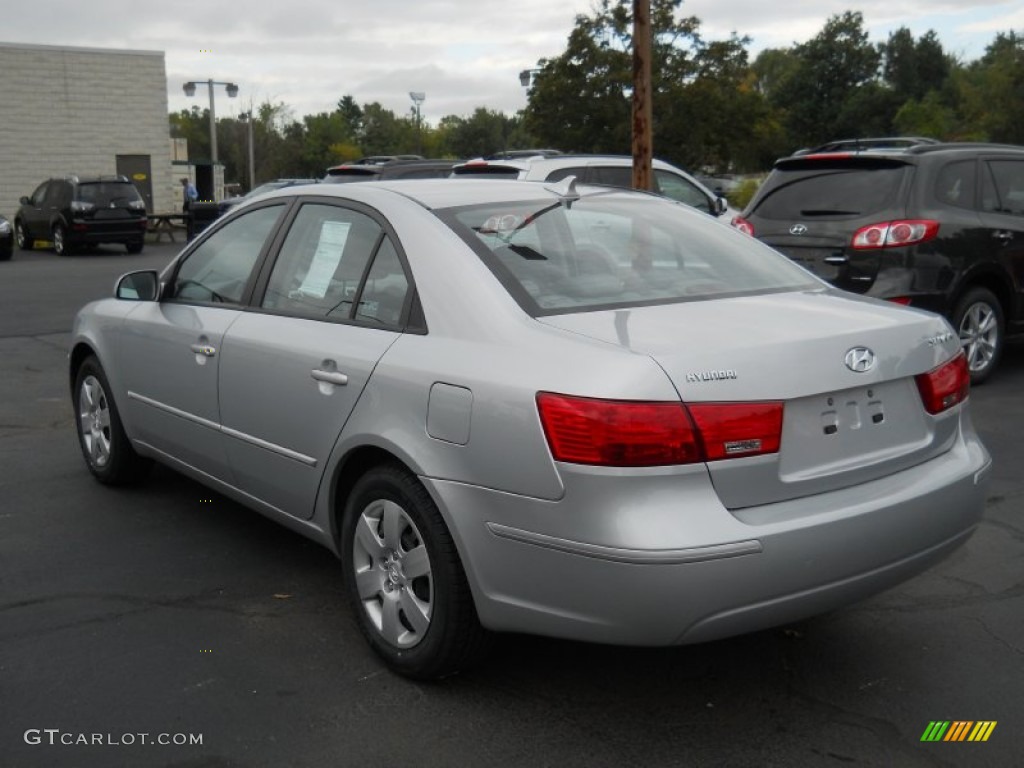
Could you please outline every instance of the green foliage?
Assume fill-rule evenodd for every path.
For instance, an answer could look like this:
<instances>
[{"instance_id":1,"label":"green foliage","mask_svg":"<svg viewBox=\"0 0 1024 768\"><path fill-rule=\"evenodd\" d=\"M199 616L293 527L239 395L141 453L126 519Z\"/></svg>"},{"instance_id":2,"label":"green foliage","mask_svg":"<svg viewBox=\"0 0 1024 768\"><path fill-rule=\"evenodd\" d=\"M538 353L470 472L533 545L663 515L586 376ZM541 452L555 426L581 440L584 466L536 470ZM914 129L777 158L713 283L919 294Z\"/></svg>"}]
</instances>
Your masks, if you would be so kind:
<instances>
[{"instance_id":1,"label":"green foliage","mask_svg":"<svg viewBox=\"0 0 1024 768\"><path fill-rule=\"evenodd\" d=\"M743 210L747 205L756 193L764 178L746 178L730 192L726 196L730 205L737 210Z\"/></svg>"}]
</instances>

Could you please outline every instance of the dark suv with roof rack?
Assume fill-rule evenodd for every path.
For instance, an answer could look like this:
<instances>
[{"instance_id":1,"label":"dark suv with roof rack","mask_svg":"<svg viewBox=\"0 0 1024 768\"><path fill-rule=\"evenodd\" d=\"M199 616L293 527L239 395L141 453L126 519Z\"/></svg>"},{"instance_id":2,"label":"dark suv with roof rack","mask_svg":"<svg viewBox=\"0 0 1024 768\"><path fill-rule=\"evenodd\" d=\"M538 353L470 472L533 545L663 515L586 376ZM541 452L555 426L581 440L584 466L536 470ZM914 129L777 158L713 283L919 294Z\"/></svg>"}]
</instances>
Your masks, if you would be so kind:
<instances>
[{"instance_id":1,"label":"dark suv with roof rack","mask_svg":"<svg viewBox=\"0 0 1024 768\"><path fill-rule=\"evenodd\" d=\"M365 162L366 159L329 168L322 181L326 183L342 183L364 181L404 179L428 179L447 178L457 161L419 158L409 159L403 156L396 156L381 162Z\"/></svg>"},{"instance_id":2,"label":"dark suv with roof rack","mask_svg":"<svg viewBox=\"0 0 1024 768\"><path fill-rule=\"evenodd\" d=\"M72 175L48 180L39 185L30 197L22 197L15 221L15 235L19 248L32 251L36 240L51 241L58 255L69 255L82 246L109 243L124 244L130 254L142 252L148 223L145 204L136 187L126 176L81 177Z\"/></svg>"},{"instance_id":3,"label":"dark suv with roof rack","mask_svg":"<svg viewBox=\"0 0 1024 768\"><path fill-rule=\"evenodd\" d=\"M733 225L770 245L824 279L845 290L944 314L959 334L968 357L973 383L980 383L990 376L998 363L1006 336L1024 333L1024 147L991 144L939 143L925 139L909 139L909 146L881 145L891 139L833 143L777 161L770 175Z\"/></svg>"}]
</instances>

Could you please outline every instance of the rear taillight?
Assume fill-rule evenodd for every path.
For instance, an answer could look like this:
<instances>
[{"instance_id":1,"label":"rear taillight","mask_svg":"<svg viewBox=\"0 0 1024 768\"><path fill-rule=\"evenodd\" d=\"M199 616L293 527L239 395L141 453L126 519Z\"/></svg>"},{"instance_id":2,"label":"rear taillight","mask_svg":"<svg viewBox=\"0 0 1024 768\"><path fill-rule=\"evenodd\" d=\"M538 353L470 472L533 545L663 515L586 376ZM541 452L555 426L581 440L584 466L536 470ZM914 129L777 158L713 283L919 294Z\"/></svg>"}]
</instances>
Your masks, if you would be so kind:
<instances>
[{"instance_id":1,"label":"rear taillight","mask_svg":"<svg viewBox=\"0 0 1024 768\"><path fill-rule=\"evenodd\" d=\"M914 377L925 408L929 414L941 413L964 401L969 393L970 374L965 354L961 351L951 360L927 373Z\"/></svg>"},{"instance_id":2,"label":"rear taillight","mask_svg":"<svg viewBox=\"0 0 1024 768\"><path fill-rule=\"evenodd\" d=\"M731 221L731 226L750 236L754 236L754 229L751 223L741 216L737 215Z\"/></svg>"},{"instance_id":3,"label":"rear taillight","mask_svg":"<svg viewBox=\"0 0 1024 768\"><path fill-rule=\"evenodd\" d=\"M540 418L553 457L558 461L592 465L637 467L685 464L777 452L780 444L783 403L717 403L686 406L677 402L643 402L591 399L542 392L536 396Z\"/></svg>"},{"instance_id":4,"label":"rear taillight","mask_svg":"<svg viewBox=\"0 0 1024 768\"><path fill-rule=\"evenodd\" d=\"M726 403L692 404L686 406L696 425L703 442L706 461L778 452L781 437L783 406L782 402L755 402L751 403Z\"/></svg>"},{"instance_id":5,"label":"rear taillight","mask_svg":"<svg viewBox=\"0 0 1024 768\"><path fill-rule=\"evenodd\" d=\"M900 296L896 297L892 297L887 299L889 302L897 304L904 306L909 306L911 303L911 298L906 296Z\"/></svg>"},{"instance_id":6,"label":"rear taillight","mask_svg":"<svg viewBox=\"0 0 1024 768\"><path fill-rule=\"evenodd\" d=\"M859 229L854 233L851 245L855 249L874 249L900 247L918 244L934 239L938 234L939 222L934 220L899 220L872 224Z\"/></svg>"}]
</instances>

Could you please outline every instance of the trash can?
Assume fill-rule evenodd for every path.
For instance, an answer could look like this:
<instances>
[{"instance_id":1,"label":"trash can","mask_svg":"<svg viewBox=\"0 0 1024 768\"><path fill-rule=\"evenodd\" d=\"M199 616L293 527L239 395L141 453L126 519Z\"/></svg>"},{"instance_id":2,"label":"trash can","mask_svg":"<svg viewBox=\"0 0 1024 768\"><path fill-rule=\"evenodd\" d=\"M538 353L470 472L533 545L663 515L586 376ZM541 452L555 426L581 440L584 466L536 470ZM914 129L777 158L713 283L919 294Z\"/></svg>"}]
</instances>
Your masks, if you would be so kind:
<instances>
[{"instance_id":1,"label":"trash can","mask_svg":"<svg viewBox=\"0 0 1024 768\"><path fill-rule=\"evenodd\" d=\"M191 202L188 208L186 220L187 232L187 238L190 242L194 238L219 216L219 206L217 202L209 201L197 202Z\"/></svg>"}]
</instances>

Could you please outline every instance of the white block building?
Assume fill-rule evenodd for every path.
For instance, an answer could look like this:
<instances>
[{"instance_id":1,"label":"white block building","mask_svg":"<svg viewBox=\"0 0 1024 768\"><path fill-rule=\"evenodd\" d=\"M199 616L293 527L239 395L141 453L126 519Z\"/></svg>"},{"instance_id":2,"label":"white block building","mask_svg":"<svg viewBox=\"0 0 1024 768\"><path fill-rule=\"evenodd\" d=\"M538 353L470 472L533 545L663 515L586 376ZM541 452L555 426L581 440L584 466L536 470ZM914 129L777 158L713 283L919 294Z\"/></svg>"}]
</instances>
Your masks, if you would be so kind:
<instances>
[{"instance_id":1,"label":"white block building","mask_svg":"<svg viewBox=\"0 0 1024 768\"><path fill-rule=\"evenodd\" d=\"M172 177L169 137L166 72L163 52L43 46L0 42L0 100L4 114L0 130L0 213L12 219L20 197L30 195L44 179L74 174L85 176L123 173L135 182L152 213L180 209L180 183Z\"/></svg>"}]
</instances>

